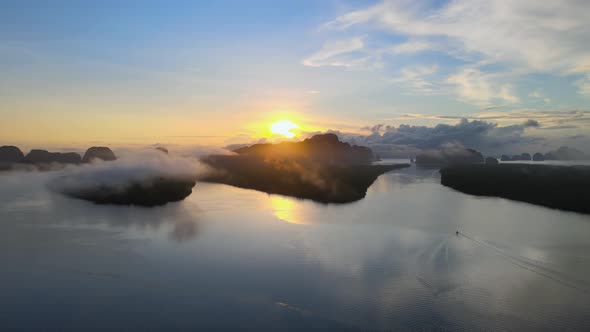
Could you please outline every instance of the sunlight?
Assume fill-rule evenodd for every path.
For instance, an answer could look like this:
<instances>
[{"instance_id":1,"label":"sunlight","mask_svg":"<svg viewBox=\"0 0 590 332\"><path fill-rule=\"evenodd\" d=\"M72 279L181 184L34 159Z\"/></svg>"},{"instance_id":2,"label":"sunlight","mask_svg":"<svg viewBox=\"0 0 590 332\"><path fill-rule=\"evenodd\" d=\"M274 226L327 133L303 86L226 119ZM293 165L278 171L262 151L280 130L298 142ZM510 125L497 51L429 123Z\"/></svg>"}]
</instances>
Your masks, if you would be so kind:
<instances>
[{"instance_id":1,"label":"sunlight","mask_svg":"<svg viewBox=\"0 0 590 332\"><path fill-rule=\"evenodd\" d=\"M295 133L291 131L299 128L299 126L293 122L289 120L281 120L271 124L270 129L271 133L281 135L286 137L287 138L291 138L295 137Z\"/></svg>"},{"instance_id":2,"label":"sunlight","mask_svg":"<svg viewBox=\"0 0 590 332\"><path fill-rule=\"evenodd\" d=\"M277 218L283 221L294 224L307 224L301 220L297 217L296 212L297 206L293 199L277 195L270 195L270 204L272 209L274 210L273 213Z\"/></svg>"}]
</instances>

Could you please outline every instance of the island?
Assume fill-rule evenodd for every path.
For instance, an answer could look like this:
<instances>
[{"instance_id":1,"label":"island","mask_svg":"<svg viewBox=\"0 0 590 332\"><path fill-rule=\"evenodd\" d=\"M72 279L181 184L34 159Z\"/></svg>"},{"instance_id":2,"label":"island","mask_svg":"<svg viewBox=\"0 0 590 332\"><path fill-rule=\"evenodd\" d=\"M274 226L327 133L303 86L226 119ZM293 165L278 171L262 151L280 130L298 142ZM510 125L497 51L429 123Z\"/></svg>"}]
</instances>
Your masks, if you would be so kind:
<instances>
[{"instance_id":1,"label":"island","mask_svg":"<svg viewBox=\"0 0 590 332\"><path fill-rule=\"evenodd\" d=\"M0 146L0 170L11 170L16 163L22 162L25 157L23 153L18 147L12 146Z\"/></svg>"},{"instance_id":2,"label":"island","mask_svg":"<svg viewBox=\"0 0 590 332\"><path fill-rule=\"evenodd\" d=\"M563 210L590 214L590 204L588 204L587 194L590 183L590 166L562 166L531 164L475 164L450 166L440 170L441 178L441 184L464 193L481 196L495 196Z\"/></svg>"},{"instance_id":3,"label":"island","mask_svg":"<svg viewBox=\"0 0 590 332\"><path fill-rule=\"evenodd\" d=\"M77 180L69 176L65 176L54 180L52 187L66 196L89 201L98 204L129 205L134 205L148 207L159 206L172 202L181 201L191 194L196 181L188 178L184 179L165 176L156 176L139 181L133 181L123 184L98 184L84 187L77 185L71 186L67 185L61 185L60 182L65 183Z\"/></svg>"},{"instance_id":4,"label":"island","mask_svg":"<svg viewBox=\"0 0 590 332\"><path fill-rule=\"evenodd\" d=\"M501 157L501 161L541 161L550 160L569 161L590 160L590 156L584 152L577 149L565 146L562 146L557 149L550 151L544 154L540 152L535 152L532 156L528 153L521 153L519 156L518 154L511 156L504 154Z\"/></svg>"},{"instance_id":5,"label":"island","mask_svg":"<svg viewBox=\"0 0 590 332\"><path fill-rule=\"evenodd\" d=\"M115 155L111 149L107 147L90 147L85 153L82 159L85 162L90 162L95 159L103 160L104 161L112 161L117 160L117 159Z\"/></svg>"},{"instance_id":6,"label":"island","mask_svg":"<svg viewBox=\"0 0 590 332\"><path fill-rule=\"evenodd\" d=\"M211 155L200 159L214 170L198 180L226 184L242 188L252 189L272 194L278 194L312 200L323 203L347 203L359 200L365 197L368 187L382 174L392 170L410 166L409 164L391 165L371 165L375 158L370 148L352 145L340 141L334 133L316 135L301 142L283 142L276 144L259 144L235 149L233 155Z\"/></svg>"},{"instance_id":7,"label":"island","mask_svg":"<svg viewBox=\"0 0 590 332\"><path fill-rule=\"evenodd\" d=\"M62 168L68 165L76 165L84 163L89 163L96 159L104 161L113 161L117 159L115 155L111 149L107 147L91 147L85 153L83 158L77 152L51 152L41 149L33 149L25 155L18 147L12 146L0 146L0 169L5 171L21 169L28 169L44 171L58 169Z\"/></svg>"},{"instance_id":8,"label":"island","mask_svg":"<svg viewBox=\"0 0 590 332\"><path fill-rule=\"evenodd\" d=\"M484 161L483 155L480 152L473 149L453 148L446 148L446 149L427 151L421 153L416 156L415 161L417 165L449 165L462 164L483 163Z\"/></svg>"}]
</instances>

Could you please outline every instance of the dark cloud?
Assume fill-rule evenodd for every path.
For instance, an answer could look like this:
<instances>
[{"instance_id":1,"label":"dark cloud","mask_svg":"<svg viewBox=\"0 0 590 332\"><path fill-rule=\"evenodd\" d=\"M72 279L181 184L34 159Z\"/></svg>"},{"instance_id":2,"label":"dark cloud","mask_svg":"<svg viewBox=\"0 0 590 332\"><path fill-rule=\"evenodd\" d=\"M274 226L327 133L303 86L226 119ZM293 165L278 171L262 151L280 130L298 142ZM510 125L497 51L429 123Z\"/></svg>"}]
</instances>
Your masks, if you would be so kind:
<instances>
[{"instance_id":1,"label":"dark cloud","mask_svg":"<svg viewBox=\"0 0 590 332\"><path fill-rule=\"evenodd\" d=\"M508 105L497 105L493 106L490 106L482 108L482 110L490 110L502 108L506 107Z\"/></svg>"},{"instance_id":2,"label":"dark cloud","mask_svg":"<svg viewBox=\"0 0 590 332\"><path fill-rule=\"evenodd\" d=\"M557 126L553 126L541 128L541 129L548 130L555 130L570 129L574 129L578 128L578 126L570 125L559 125Z\"/></svg>"},{"instance_id":3,"label":"dark cloud","mask_svg":"<svg viewBox=\"0 0 590 332\"><path fill-rule=\"evenodd\" d=\"M515 153L524 146L538 146L544 143L544 138L525 135L525 130L532 128L540 128L539 121L530 119L520 124L500 127L495 123L479 120L470 120L463 118L456 124L439 124L433 127L425 126L419 126L403 124L397 127L383 124L379 124L361 128L370 134L364 135L343 133L338 131L330 131L336 134L343 140L352 144L368 146L383 157L411 157L421 152L426 151L440 149L451 144L479 150L487 154L500 153Z\"/></svg>"},{"instance_id":4,"label":"dark cloud","mask_svg":"<svg viewBox=\"0 0 590 332\"><path fill-rule=\"evenodd\" d=\"M389 125L381 124L376 124L378 125L370 126L366 126L361 128L361 130L366 131L368 131L374 133L378 133L383 131L387 131L396 128Z\"/></svg>"},{"instance_id":5,"label":"dark cloud","mask_svg":"<svg viewBox=\"0 0 590 332\"><path fill-rule=\"evenodd\" d=\"M578 135L568 136L567 138L571 140L586 139L589 137L587 135L579 134Z\"/></svg>"}]
</instances>

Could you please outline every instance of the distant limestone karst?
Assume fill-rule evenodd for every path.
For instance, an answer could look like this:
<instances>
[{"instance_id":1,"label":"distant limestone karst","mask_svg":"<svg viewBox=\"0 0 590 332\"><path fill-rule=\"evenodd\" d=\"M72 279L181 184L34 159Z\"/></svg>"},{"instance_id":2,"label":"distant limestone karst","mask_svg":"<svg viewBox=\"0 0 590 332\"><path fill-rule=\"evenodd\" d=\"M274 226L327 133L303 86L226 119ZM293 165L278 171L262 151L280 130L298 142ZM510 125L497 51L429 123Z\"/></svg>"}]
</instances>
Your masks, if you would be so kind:
<instances>
[{"instance_id":1,"label":"distant limestone karst","mask_svg":"<svg viewBox=\"0 0 590 332\"><path fill-rule=\"evenodd\" d=\"M37 149L33 149L25 156L23 161L27 163L34 164L48 164L52 163L67 164L78 164L82 162L82 159L78 153L72 152L65 153L55 152L50 152L45 150Z\"/></svg>"},{"instance_id":2,"label":"distant limestone karst","mask_svg":"<svg viewBox=\"0 0 590 332\"><path fill-rule=\"evenodd\" d=\"M117 159L111 149L107 147L92 147L87 150L83 158L77 152L52 152L41 149L33 149L25 155L18 147L12 146L0 146L0 170L6 171L19 169L24 170L29 170L33 169L42 170L49 170L64 167L67 165L75 165L83 163L87 163L95 159L107 161L112 161Z\"/></svg>"},{"instance_id":3,"label":"distant limestone karst","mask_svg":"<svg viewBox=\"0 0 590 332\"><path fill-rule=\"evenodd\" d=\"M0 163L15 163L22 162L23 158L25 157L23 153L18 147L12 146L0 146Z\"/></svg>"},{"instance_id":4,"label":"distant limestone karst","mask_svg":"<svg viewBox=\"0 0 590 332\"><path fill-rule=\"evenodd\" d=\"M99 159L105 161L112 161L117 159L115 155L111 149L107 147L92 147L87 150L82 158L83 162L90 162L94 159Z\"/></svg>"},{"instance_id":5,"label":"distant limestone karst","mask_svg":"<svg viewBox=\"0 0 590 332\"><path fill-rule=\"evenodd\" d=\"M577 149L565 146L562 146L557 149L543 154L539 152L534 153L532 157L529 153L522 153L519 155L514 155L511 157L507 155L501 155L501 161L534 161L557 160L565 161L586 160L590 160L590 155L587 154Z\"/></svg>"},{"instance_id":6,"label":"distant limestone karst","mask_svg":"<svg viewBox=\"0 0 590 332\"><path fill-rule=\"evenodd\" d=\"M533 161L544 161L545 159L544 155L542 153L538 152L534 153L534 154L532 158Z\"/></svg>"},{"instance_id":7,"label":"distant limestone karst","mask_svg":"<svg viewBox=\"0 0 590 332\"><path fill-rule=\"evenodd\" d=\"M483 163L484 161L483 155L478 151L471 149L460 149L455 148L451 149L444 149L424 152L416 156L416 164L421 165L447 165L464 164Z\"/></svg>"},{"instance_id":8,"label":"distant limestone karst","mask_svg":"<svg viewBox=\"0 0 590 332\"><path fill-rule=\"evenodd\" d=\"M561 146L556 150L548 152L544 156L546 160L588 160L590 157L585 153L577 149L565 146Z\"/></svg>"}]
</instances>

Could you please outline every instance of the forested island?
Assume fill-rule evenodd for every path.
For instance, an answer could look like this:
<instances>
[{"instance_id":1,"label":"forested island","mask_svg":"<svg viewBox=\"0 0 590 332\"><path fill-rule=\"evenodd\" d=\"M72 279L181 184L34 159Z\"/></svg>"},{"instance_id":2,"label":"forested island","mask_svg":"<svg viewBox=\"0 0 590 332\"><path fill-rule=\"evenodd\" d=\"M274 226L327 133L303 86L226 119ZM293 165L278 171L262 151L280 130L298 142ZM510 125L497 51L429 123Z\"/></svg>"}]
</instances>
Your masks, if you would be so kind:
<instances>
[{"instance_id":1,"label":"forested island","mask_svg":"<svg viewBox=\"0 0 590 332\"><path fill-rule=\"evenodd\" d=\"M130 181L126 183L104 183L95 185L85 186L78 183L70 186L68 182L77 182L80 180L75 177L65 176L54 180L53 187L58 191L68 196L75 198L89 201L98 204L131 205L135 205L147 207L159 206L172 202L180 201L187 197L192 193L192 189L196 183L195 179L191 178L181 178L166 176L155 176L140 180Z\"/></svg>"},{"instance_id":2,"label":"forested island","mask_svg":"<svg viewBox=\"0 0 590 332\"><path fill-rule=\"evenodd\" d=\"M340 141L335 134L320 134L299 142L284 142L277 144L258 144L234 150L235 155L211 155L200 160L216 170L199 180L222 183L242 188L253 189L269 193L308 199L324 203L347 203L362 199L366 194L367 189L381 174L395 169L409 166L408 164L396 165L371 165L375 159L372 152L369 148L351 145Z\"/></svg>"},{"instance_id":3,"label":"forested island","mask_svg":"<svg viewBox=\"0 0 590 332\"><path fill-rule=\"evenodd\" d=\"M473 164L451 166L441 169L441 184L465 193L475 195L500 197L558 209L590 214L590 206L587 195L590 184L590 166L562 166L530 164Z\"/></svg>"}]
</instances>

